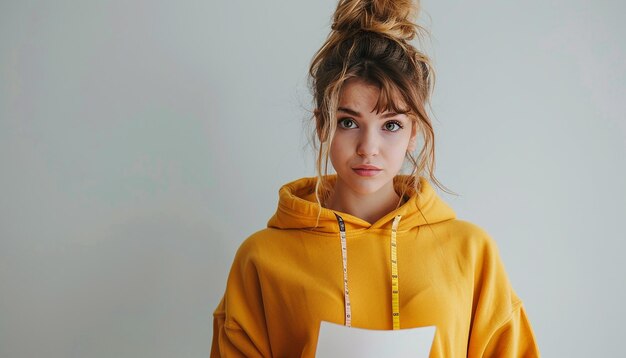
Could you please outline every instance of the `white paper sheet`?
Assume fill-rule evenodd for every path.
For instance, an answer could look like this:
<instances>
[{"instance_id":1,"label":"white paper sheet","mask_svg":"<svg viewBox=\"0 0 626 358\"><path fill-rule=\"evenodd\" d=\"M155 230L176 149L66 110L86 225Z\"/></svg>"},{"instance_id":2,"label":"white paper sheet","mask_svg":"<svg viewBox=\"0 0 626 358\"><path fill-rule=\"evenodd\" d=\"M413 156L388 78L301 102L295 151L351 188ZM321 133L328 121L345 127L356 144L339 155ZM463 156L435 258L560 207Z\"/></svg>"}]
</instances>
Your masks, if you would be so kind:
<instances>
[{"instance_id":1,"label":"white paper sheet","mask_svg":"<svg viewBox=\"0 0 626 358\"><path fill-rule=\"evenodd\" d=\"M348 327L323 321L320 326L316 356L321 358L328 357L357 357L361 358L376 357L390 357L399 358L403 357L420 358L428 358L435 333L435 326L396 330L372 330Z\"/></svg>"}]
</instances>

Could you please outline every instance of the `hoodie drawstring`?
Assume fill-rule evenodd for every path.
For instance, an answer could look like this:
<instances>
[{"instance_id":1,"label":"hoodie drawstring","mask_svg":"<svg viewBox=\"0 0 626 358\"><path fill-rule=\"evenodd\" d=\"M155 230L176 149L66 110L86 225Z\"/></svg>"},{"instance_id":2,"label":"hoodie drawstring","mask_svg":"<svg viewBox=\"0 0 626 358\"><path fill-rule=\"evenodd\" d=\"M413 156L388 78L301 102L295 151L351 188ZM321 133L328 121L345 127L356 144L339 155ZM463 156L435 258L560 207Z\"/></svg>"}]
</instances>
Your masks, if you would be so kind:
<instances>
[{"instance_id":1,"label":"hoodie drawstring","mask_svg":"<svg viewBox=\"0 0 626 358\"><path fill-rule=\"evenodd\" d=\"M391 238L391 267L392 299L392 313L393 329L395 330L400 329L399 294L399 286L397 260L397 244L396 240L397 230L401 218L400 214L394 218L392 225ZM345 326L351 327L351 310L348 285L347 260L347 246L346 239L345 224L341 216L335 213L338 222L340 235L342 257L344 292L345 314Z\"/></svg>"}]
</instances>

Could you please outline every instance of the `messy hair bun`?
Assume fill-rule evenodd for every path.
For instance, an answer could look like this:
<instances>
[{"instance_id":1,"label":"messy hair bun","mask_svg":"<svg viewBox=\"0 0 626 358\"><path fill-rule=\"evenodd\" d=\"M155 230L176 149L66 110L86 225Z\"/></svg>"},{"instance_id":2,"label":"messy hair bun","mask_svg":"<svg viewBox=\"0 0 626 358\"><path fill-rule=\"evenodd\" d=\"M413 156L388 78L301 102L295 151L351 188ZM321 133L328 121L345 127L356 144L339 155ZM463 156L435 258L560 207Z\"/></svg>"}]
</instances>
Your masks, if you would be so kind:
<instances>
[{"instance_id":1,"label":"messy hair bun","mask_svg":"<svg viewBox=\"0 0 626 358\"><path fill-rule=\"evenodd\" d=\"M314 117L317 130L312 140L317 150L317 165L318 183L316 193L321 204L325 202L332 188L325 180L328 168L330 147L337 125L336 115L340 92L344 83L351 78L359 78L379 88L380 92L375 110L381 112L392 110L397 113L406 113L411 119L423 141L423 145L417 156L410 152L405 156L412 165L411 175L408 179L418 195L420 190L418 176L427 175L434 184L447 191L434 176L434 134L430 118L426 109L434 83L434 74L430 59L411 44L410 40L417 38L425 31L415 23L419 10L418 0L340 0L334 14L330 34L313 58L309 71L315 106Z\"/></svg>"},{"instance_id":2,"label":"messy hair bun","mask_svg":"<svg viewBox=\"0 0 626 358\"><path fill-rule=\"evenodd\" d=\"M418 11L418 4L414 4L412 0L372 0L368 1L358 0L341 0L334 15L333 23L331 29L338 32L350 33L357 31L366 31L377 32L399 40L407 41L413 39L417 34L418 27L415 22Z\"/></svg>"}]
</instances>

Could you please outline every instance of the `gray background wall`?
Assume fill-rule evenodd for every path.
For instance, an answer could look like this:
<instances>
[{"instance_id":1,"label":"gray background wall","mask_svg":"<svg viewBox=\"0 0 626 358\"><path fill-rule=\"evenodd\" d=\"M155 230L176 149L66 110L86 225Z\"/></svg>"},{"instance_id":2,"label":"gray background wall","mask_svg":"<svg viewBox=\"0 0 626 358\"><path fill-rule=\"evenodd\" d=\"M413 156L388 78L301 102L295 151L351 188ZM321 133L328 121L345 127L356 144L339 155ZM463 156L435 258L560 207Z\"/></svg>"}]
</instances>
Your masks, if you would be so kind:
<instances>
[{"instance_id":1,"label":"gray background wall","mask_svg":"<svg viewBox=\"0 0 626 358\"><path fill-rule=\"evenodd\" d=\"M274 210L280 184L313 173L313 156L306 148L305 126L311 107L306 81L307 64L327 34L335 1L90 1L0 1L0 357L207 357L212 333L211 313L221 296L234 251L245 237L264 226ZM438 177L461 196L443 195L461 217L481 225L495 238L514 286L525 303L545 357L618 356L621 352L626 294L623 221L626 214L625 26L621 18L626 6L619 1L425 1L423 21L434 35L428 49L438 73L433 105L438 137Z\"/></svg>"}]
</instances>

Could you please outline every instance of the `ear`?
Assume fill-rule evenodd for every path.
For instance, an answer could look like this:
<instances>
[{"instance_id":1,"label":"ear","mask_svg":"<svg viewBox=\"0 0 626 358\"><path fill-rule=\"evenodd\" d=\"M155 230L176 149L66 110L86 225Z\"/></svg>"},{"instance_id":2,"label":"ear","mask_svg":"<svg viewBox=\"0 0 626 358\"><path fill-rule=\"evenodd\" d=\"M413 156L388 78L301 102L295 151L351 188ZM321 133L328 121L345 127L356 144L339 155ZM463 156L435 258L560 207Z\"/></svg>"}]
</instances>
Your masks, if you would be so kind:
<instances>
[{"instance_id":1,"label":"ear","mask_svg":"<svg viewBox=\"0 0 626 358\"><path fill-rule=\"evenodd\" d=\"M408 144L407 151L408 152L413 152L416 148L417 142L417 138L418 130L417 132L418 126L417 122L413 122L412 125L411 132L411 136Z\"/></svg>"}]
</instances>

